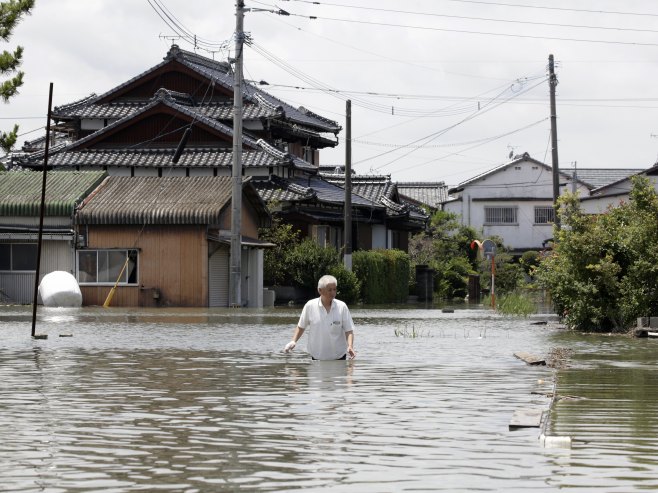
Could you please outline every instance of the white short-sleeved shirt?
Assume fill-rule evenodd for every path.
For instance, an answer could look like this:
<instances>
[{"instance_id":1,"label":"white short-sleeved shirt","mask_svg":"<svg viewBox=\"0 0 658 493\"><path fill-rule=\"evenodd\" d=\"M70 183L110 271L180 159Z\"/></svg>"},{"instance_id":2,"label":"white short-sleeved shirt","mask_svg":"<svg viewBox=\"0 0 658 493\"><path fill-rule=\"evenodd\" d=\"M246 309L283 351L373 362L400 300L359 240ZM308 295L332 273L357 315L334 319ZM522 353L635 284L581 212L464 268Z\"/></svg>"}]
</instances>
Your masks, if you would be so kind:
<instances>
[{"instance_id":1,"label":"white short-sleeved shirt","mask_svg":"<svg viewBox=\"0 0 658 493\"><path fill-rule=\"evenodd\" d=\"M339 359L347 353L346 332L354 331L354 326L350 312L346 304L339 300L333 299L329 313L323 306L320 298L316 298L306 302L297 325L308 333L307 350L312 357L319 360L332 360Z\"/></svg>"}]
</instances>

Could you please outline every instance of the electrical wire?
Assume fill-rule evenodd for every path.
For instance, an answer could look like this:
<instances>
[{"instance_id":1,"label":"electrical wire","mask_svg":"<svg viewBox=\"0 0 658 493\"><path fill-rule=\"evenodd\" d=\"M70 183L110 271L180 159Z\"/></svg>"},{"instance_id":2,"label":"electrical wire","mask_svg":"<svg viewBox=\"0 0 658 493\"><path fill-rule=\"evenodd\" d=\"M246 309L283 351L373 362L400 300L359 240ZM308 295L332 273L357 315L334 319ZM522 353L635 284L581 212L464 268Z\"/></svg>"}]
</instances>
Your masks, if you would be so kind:
<instances>
[{"instance_id":1,"label":"electrical wire","mask_svg":"<svg viewBox=\"0 0 658 493\"><path fill-rule=\"evenodd\" d=\"M529 5L508 3L483 1L481 0L444 0L449 2L499 6L513 7L533 9L551 10L571 12L620 15L637 16L658 16L658 14L634 12L612 11L586 9L564 8L560 7L548 6ZM327 4L324 2L305 0L282 0L285 1L295 1L301 3L305 3L317 5Z\"/></svg>"},{"instance_id":2,"label":"electrical wire","mask_svg":"<svg viewBox=\"0 0 658 493\"><path fill-rule=\"evenodd\" d=\"M423 12L369 7L323 2L302 2L305 3L310 3L327 6L344 8L345 9L355 9L397 14L405 14L426 17L437 17L444 18L490 22L496 22L540 26L568 28L620 31L625 31L643 33L658 33L658 31L653 29L625 28L617 26L599 26L555 23L524 20L501 19L481 17L465 16L427 12ZM302 0L292 0L295 1L304 1Z\"/></svg>"},{"instance_id":3,"label":"electrical wire","mask_svg":"<svg viewBox=\"0 0 658 493\"><path fill-rule=\"evenodd\" d=\"M533 39L574 42L614 45L639 46L658 47L658 43L637 42L629 41L619 41L595 39L589 39L566 37L548 36L507 33L500 33L484 31L444 28L432 26L423 26L404 24L400 24L389 22L379 22L355 19L342 18L319 16L309 16L291 13L288 15L315 20L322 20L346 23L351 23L364 25L390 27L427 31L450 32L462 34L493 36L512 38Z\"/></svg>"},{"instance_id":4,"label":"electrical wire","mask_svg":"<svg viewBox=\"0 0 658 493\"><path fill-rule=\"evenodd\" d=\"M410 146L422 141L426 141L430 142L435 139L443 135L449 131L473 119L474 118L492 110L514 98L518 97L522 92L519 92L499 102L497 97L492 100L492 105L489 105L473 113L452 125L414 141L408 144L392 150L384 152L356 162L354 164L359 164L378 158L395 151L407 148ZM377 169L381 169L404 157L405 157L412 153L415 149L412 149L411 151L383 165L376 168ZM546 79L528 88L524 92L528 92L536 87L541 83L545 82Z\"/></svg>"},{"instance_id":5,"label":"electrical wire","mask_svg":"<svg viewBox=\"0 0 658 493\"><path fill-rule=\"evenodd\" d=\"M198 49L212 53L223 52L229 49L230 44L230 40L217 41L209 40L196 35L183 24L164 4L161 0L146 0L147 2L164 23L180 38L193 46L195 50Z\"/></svg>"}]
</instances>

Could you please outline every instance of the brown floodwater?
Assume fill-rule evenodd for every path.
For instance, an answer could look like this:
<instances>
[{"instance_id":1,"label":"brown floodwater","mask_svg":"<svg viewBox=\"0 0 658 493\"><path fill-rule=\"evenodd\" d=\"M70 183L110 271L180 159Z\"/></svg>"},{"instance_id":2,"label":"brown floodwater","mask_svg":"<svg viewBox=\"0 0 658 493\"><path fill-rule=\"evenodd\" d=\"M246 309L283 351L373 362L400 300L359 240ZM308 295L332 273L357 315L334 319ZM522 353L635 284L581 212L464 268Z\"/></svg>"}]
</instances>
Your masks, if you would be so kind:
<instances>
[{"instance_id":1,"label":"brown floodwater","mask_svg":"<svg viewBox=\"0 0 658 493\"><path fill-rule=\"evenodd\" d=\"M112 308L55 309L39 307L37 333L49 335L44 341L31 339L31 307L0 307L0 491L48 493L158 491L197 492L270 491L374 492L425 491L633 491L657 488L658 435L653 414L658 400L655 359L658 340L575 335L543 321L547 317L508 318L479 307L460 305L449 314L436 307L354 308L357 359L346 362L311 362L303 340L291 356L280 351L290 337L302 307L278 307L260 310L124 310ZM572 348L568 366L557 370L543 366L528 366L512 355L519 350L546 356L555 348ZM509 421L516 409L549 409L554 388L558 394L543 427L509 431ZM572 448L545 448L538 438L541 432L572 437Z\"/></svg>"}]
</instances>

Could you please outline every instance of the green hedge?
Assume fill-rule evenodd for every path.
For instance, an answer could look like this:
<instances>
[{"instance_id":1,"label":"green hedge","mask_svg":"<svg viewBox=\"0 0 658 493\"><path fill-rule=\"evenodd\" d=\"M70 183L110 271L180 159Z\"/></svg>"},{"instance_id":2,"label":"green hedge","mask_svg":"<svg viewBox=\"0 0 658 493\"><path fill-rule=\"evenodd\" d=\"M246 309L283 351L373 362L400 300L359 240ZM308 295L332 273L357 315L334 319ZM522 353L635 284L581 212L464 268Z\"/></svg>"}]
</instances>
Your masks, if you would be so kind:
<instances>
[{"instance_id":1,"label":"green hedge","mask_svg":"<svg viewBox=\"0 0 658 493\"><path fill-rule=\"evenodd\" d=\"M394 303L402 303L407 301L409 292L410 266L410 256L401 250L372 250L370 251L358 251L353 254L353 271L361 283L361 296L364 303L371 304Z\"/></svg>"}]
</instances>

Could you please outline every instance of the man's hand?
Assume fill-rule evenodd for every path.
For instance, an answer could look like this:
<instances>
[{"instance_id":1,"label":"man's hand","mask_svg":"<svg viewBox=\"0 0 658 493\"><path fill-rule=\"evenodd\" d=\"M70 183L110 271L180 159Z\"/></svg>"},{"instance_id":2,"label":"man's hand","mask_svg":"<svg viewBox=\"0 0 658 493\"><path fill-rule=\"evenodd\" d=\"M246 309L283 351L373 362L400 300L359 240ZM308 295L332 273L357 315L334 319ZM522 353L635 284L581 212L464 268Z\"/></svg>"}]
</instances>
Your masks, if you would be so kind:
<instances>
[{"instance_id":1,"label":"man's hand","mask_svg":"<svg viewBox=\"0 0 658 493\"><path fill-rule=\"evenodd\" d=\"M284 352L287 353L291 352L296 346L296 342L294 341L290 341L284 348Z\"/></svg>"},{"instance_id":2,"label":"man's hand","mask_svg":"<svg viewBox=\"0 0 658 493\"><path fill-rule=\"evenodd\" d=\"M347 352L349 359L354 359L356 355L356 353L352 346L349 346L347 350Z\"/></svg>"}]
</instances>

